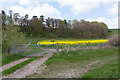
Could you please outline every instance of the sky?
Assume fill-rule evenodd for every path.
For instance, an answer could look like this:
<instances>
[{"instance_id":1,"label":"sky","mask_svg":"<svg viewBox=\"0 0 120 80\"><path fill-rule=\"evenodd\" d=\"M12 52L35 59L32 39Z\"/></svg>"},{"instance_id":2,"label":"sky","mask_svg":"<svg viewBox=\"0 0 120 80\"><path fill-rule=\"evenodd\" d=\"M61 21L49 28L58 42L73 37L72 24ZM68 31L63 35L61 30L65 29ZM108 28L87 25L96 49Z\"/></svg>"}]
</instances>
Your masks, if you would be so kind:
<instances>
[{"instance_id":1,"label":"sky","mask_svg":"<svg viewBox=\"0 0 120 80\"><path fill-rule=\"evenodd\" d=\"M119 0L0 0L0 10L4 10L9 16L9 10L12 10L14 15L14 13L19 13L21 17L22 15L23 17L26 13L27 14L29 15L29 19L33 17L31 16L35 16L33 15L40 17L42 15L46 16L45 17L45 18L49 17L57 19L62 19L62 20L66 19L67 20L71 20L76 19L80 21L82 19L86 20L87 21L95 21L102 22L106 23L109 29L117 29L118 27L118 4Z\"/></svg>"}]
</instances>

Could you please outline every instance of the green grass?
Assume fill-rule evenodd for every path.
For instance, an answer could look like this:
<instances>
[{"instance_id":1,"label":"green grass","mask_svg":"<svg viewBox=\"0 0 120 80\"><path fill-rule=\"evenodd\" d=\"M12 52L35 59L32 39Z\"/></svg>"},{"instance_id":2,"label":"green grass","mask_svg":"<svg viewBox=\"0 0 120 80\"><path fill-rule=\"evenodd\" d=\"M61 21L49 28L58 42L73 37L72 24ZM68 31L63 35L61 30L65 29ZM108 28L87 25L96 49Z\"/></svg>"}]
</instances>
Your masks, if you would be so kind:
<instances>
[{"instance_id":1,"label":"green grass","mask_svg":"<svg viewBox=\"0 0 120 80\"><path fill-rule=\"evenodd\" d=\"M47 54L49 53L44 53L43 56Z\"/></svg>"},{"instance_id":2,"label":"green grass","mask_svg":"<svg viewBox=\"0 0 120 80\"><path fill-rule=\"evenodd\" d=\"M114 49L110 49L106 48L104 49L98 49L94 50L90 49L86 50L86 49L81 50L71 51L67 53L67 51L62 51L61 50L60 55L55 54L50 58L46 61L46 65L48 66L52 64L56 64L57 62L57 64L62 63L64 63L77 62L75 61L80 62L78 61L82 62L80 61L90 60L88 61L93 60L94 60L105 57L110 56L114 56L112 55L117 56L117 49L116 48Z\"/></svg>"},{"instance_id":3,"label":"green grass","mask_svg":"<svg viewBox=\"0 0 120 80\"><path fill-rule=\"evenodd\" d=\"M34 76L41 78L43 77L41 76L46 76L50 74L52 73L50 72L62 71L66 70L73 69L81 67L83 67L91 62L99 60L101 60L101 63L105 63L101 65L102 64L97 64L91 67L96 67L95 69L91 70L89 71L91 72L84 74L86 75L82 77L87 78L85 77L90 78L114 78L118 77L118 66L117 68L118 64L118 48L106 48L104 49L98 49L94 50L90 49L86 50L81 50L71 51L68 53L65 51L61 51L59 55L58 54L54 54L52 57L47 60L45 64L46 64L47 67L48 65L48 71L44 71L44 73L40 74L34 74L29 76L29 77ZM81 76L78 76L78 78L81 78ZM76 64L78 65L75 65ZM64 66L66 67L63 67Z\"/></svg>"},{"instance_id":4,"label":"green grass","mask_svg":"<svg viewBox=\"0 0 120 80\"><path fill-rule=\"evenodd\" d=\"M111 32L110 31L109 35L114 35L118 34L118 33L120 30L120 29L109 29Z\"/></svg>"},{"instance_id":5,"label":"green grass","mask_svg":"<svg viewBox=\"0 0 120 80\"><path fill-rule=\"evenodd\" d=\"M29 63L39 58L40 57L34 57L32 58L31 58L25 61L14 66L10 68L3 71L2 72L3 77L4 76L12 73L18 69L19 69Z\"/></svg>"},{"instance_id":6,"label":"green grass","mask_svg":"<svg viewBox=\"0 0 120 80\"><path fill-rule=\"evenodd\" d=\"M91 70L89 70L86 74L85 72L84 76L81 77L84 78L118 78L118 64L116 59L114 62L107 64L104 65L104 66Z\"/></svg>"},{"instance_id":7,"label":"green grass","mask_svg":"<svg viewBox=\"0 0 120 80\"><path fill-rule=\"evenodd\" d=\"M25 56L17 54L13 54L6 56L2 58L2 65L0 66L2 66L11 62L25 57Z\"/></svg>"}]
</instances>

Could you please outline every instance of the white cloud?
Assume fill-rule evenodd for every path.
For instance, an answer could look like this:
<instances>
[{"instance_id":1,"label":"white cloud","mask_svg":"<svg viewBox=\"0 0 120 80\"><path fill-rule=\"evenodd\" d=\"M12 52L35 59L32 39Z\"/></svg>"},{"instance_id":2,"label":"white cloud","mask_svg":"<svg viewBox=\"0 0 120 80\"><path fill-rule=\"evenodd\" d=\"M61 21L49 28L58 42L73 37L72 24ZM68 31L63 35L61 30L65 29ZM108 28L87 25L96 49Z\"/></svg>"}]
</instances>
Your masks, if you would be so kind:
<instances>
[{"instance_id":1,"label":"white cloud","mask_svg":"<svg viewBox=\"0 0 120 80\"><path fill-rule=\"evenodd\" d=\"M25 5L23 6L28 5L29 5L33 3L29 0L19 0L19 4L21 5Z\"/></svg>"},{"instance_id":2,"label":"white cloud","mask_svg":"<svg viewBox=\"0 0 120 80\"><path fill-rule=\"evenodd\" d=\"M16 0L0 0L1 4L3 2L16 2Z\"/></svg>"},{"instance_id":3,"label":"white cloud","mask_svg":"<svg viewBox=\"0 0 120 80\"><path fill-rule=\"evenodd\" d=\"M37 0L35 1L44 2L58 2L58 0ZM22 0L20 0L0 0L0 2L18 2ZM32 2L36 0L30 0ZM26 0L24 0L24 1L25 1Z\"/></svg>"},{"instance_id":4,"label":"white cloud","mask_svg":"<svg viewBox=\"0 0 120 80\"><path fill-rule=\"evenodd\" d=\"M108 28L111 29L117 29L118 27L118 17L114 18L110 18L108 19L106 18L100 17L97 19L88 19L85 21L91 21L89 22L93 21L104 22L106 25L107 23Z\"/></svg>"},{"instance_id":5,"label":"white cloud","mask_svg":"<svg viewBox=\"0 0 120 80\"><path fill-rule=\"evenodd\" d=\"M106 7L110 7L108 8L106 8L110 15L115 15L115 17L118 12L116 11L118 10L117 7L118 0L58 0L58 4L59 3L61 7L66 7L66 6L71 8L72 12L76 15L80 15L79 14L88 12L98 7L100 7L100 4L102 4ZM117 17L115 18L106 18L100 17L97 19L88 19L88 21L94 21L105 22L108 26L110 28L118 28L118 18Z\"/></svg>"},{"instance_id":6,"label":"white cloud","mask_svg":"<svg viewBox=\"0 0 120 80\"><path fill-rule=\"evenodd\" d=\"M69 6L75 15L76 15L87 12L91 11L91 10L100 6L100 3L115 2L118 2L118 0L58 0L58 4L59 3L61 7Z\"/></svg>"},{"instance_id":7,"label":"white cloud","mask_svg":"<svg viewBox=\"0 0 120 80\"><path fill-rule=\"evenodd\" d=\"M108 13L111 15L117 15L118 13L118 3L116 3L112 5L111 8L108 9Z\"/></svg>"},{"instance_id":8,"label":"white cloud","mask_svg":"<svg viewBox=\"0 0 120 80\"><path fill-rule=\"evenodd\" d=\"M83 13L88 12L97 7L99 7L99 3L92 2L90 3L85 3L77 4L75 5L71 8L74 14L77 15L81 13Z\"/></svg>"},{"instance_id":9,"label":"white cloud","mask_svg":"<svg viewBox=\"0 0 120 80\"><path fill-rule=\"evenodd\" d=\"M91 21L89 22L96 21L101 22L105 22L106 19L102 17L97 18L99 19L88 19L85 21Z\"/></svg>"},{"instance_id":10,"label":"white cloud","mask_svg":"<svg viewBox=\"0 0 120 80\"><path fill-rule=\"evenodd\" d=\"M99 7L99 2L94 1L96 2L92 1L94 0L87 1L89 0L59 0L58 3L59 3L61 7L69 6L75 15L77 15L81 13L88 12L93 9L97 7Z\"/></svg>"},{"instance_id":11,"label":"white cloud","mask_svg":"<svg viewBox=\"0 0 120 80\"><path fill-rule=\"evenodd\" d=\"M14 13L18 13L21 15L19 16L24 16L26 14L30 15L29 16L29 18L33 18L31 17L35 15L39 17L42 15L44 15L47 19L47 17L60 18L61 18L60 13L60 11L55 8L47 3L43 3L42 5L30 6L29 6L26 8L19 6L11 6L10 8Z\"/></svg>"}]
</instances>

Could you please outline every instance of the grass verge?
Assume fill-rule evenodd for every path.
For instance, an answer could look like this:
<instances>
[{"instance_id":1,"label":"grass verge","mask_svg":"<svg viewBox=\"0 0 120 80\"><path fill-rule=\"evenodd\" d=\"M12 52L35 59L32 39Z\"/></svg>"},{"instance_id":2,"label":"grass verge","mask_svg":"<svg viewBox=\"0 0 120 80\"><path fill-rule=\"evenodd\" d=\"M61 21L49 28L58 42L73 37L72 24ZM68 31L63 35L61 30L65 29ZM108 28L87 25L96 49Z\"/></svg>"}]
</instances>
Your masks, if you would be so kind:
<instances>
[{"instance_id":1,"label":"grass verge","mask_svg":"<svg viewBox=\"0 0 120 80\"><path fill-rule=\"evenodd\" d=\"M29 63L39 58L40 57L34 57L32 58L31 58L25 61L14 66L10 68L3 71L2 72L2 76L5 76L12 73L18 69L19 69Z\"/></svg>"},{"instance_id":2,"label":"grass verge","mask_svg":"<svg viewBox=\"0 0 120 80\"><path fill-rule=\"evenodd\" d=\"M9 55L7 56L2 58L2 65L0 66L2 66L11 62L25 57L25 56L17 54L11 54L13 55Z\"/></svg>"},{"instance_id":3,"label":"grass verge","mask_svg":"<svg viewBox=\"0 0 120 80\"><path fill-rule=\"evenodd\" d=\"M44 53L43 56L47 54L49 53Z\"/></svg>"},{"instance_id":4,"label":"grass verge","mask_svg":"<svg viewBox=\"0 0 120 80\"><path fill-rule=\"evenodd\" d=\"M90 70L81 77L84 78L118 78L118 65L116 60L115 62L113 62L110 64L105 64L104 66L91 70Z\"/></svg>"}]
</instances>

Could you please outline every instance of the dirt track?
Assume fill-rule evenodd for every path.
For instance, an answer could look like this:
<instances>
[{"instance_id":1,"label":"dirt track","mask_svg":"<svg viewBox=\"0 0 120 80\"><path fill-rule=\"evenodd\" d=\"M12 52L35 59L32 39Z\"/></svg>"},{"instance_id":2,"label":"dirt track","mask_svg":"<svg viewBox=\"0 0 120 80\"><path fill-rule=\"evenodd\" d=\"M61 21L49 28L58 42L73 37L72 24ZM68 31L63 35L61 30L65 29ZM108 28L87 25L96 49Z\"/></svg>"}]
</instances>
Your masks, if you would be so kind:
<instances>
[{"instance_id":1,"label":"dirt track","mask_svg":"<svg viewBox=\"0 0 120 80\"><path fill-rule=\"evenodd\" d=\"M102 64L101 60L97 60L99 61L95 61L88 63L90 64L87 64L83 67L79 67L67 68L66 66L66 69L62 69L58 67L60 67L61 66L57 66L58 68L56 69L54 71L54 69L49 72L49 68L47 68L44 70L42 71L46 71L44 73L40 72L40 69L37 73L36 71L36 75L31 75L27 77L30 78L74 78L82 76L84 73L89 72L87 71L95 68L97 68L92 66L99 64L100 67ZM60 65L63 67L64 66L65 67L65 65ZM78 64L73 64L76 65Z\"/></svg>"},{"instance_id":2,"label":"dirt track","mask_svg":"<svg viewBox=\"0 0 120 80\"><path fill-rule=\"evenodd\" d=\"M1 67L0 68L0 72L1 72L15 65L27 60L31 58L23 58L18 60L17 60L5 65Z\"/></svg>"},{"instance_id":3,"label":"dirt track","mask_svg":"<svg viewBox=\"0 0 120 80\"><path fill-rule=\"evenodd\" d=\"M22 68L15 71L14 73L7 76L2 77L5 78L24 78L28 75L32 74L33 73L39 69L41 69L39 68L43 69L39 66L43 65L43 64L47 59L53 55L54 54L50 52L50 53L43 57L44 58L38 59L28 64Z\"/></svg>"},{"instance_id":4,"label":"dirt track","mask_svg":"<svg viewBox=\"0 0 120 80\"><path fill-rule=\"evenodd\" d=\"M23 78L27 75L31 74L38 69L40 69L37 67L40 67L47 59L53 55L53 52L56 52L56 49L44 49L45 51L36 55L37 54L33 55L29 55L32 56L40 56L45 53L47 52L49 54L45 55L44 56L44 57L40 59L38 59L28 64L22 68L17 70L12 74L7 75L9 76L5 76L2 78ZM28 59L27 57L25 58L20 59L12 62L1 67L0 68L0 72L5 70L15 65L27 60L30 59L28 55Z\"/></svg>"}]
</instances>

